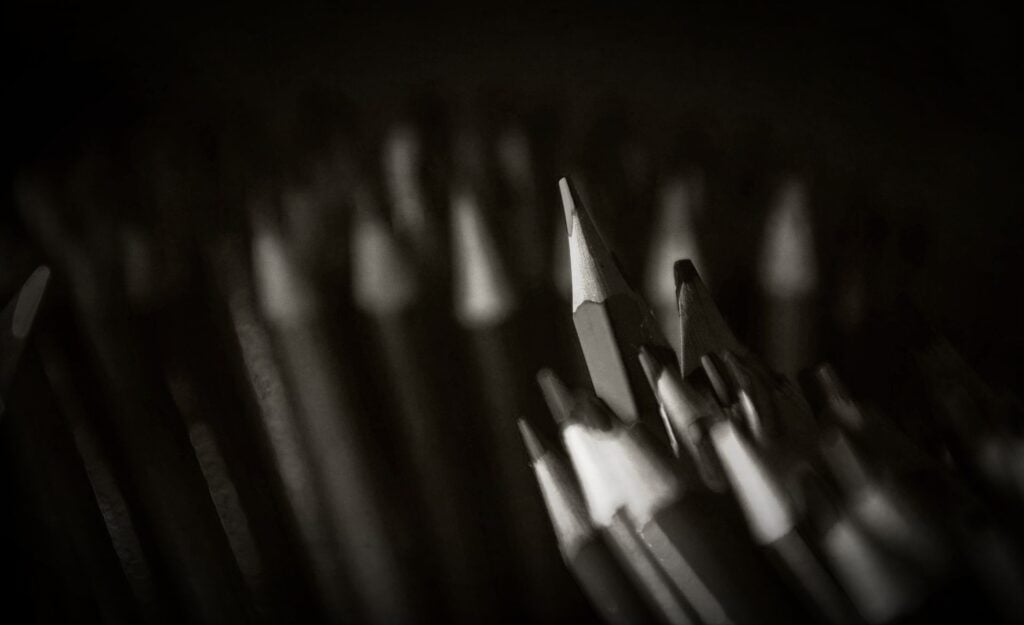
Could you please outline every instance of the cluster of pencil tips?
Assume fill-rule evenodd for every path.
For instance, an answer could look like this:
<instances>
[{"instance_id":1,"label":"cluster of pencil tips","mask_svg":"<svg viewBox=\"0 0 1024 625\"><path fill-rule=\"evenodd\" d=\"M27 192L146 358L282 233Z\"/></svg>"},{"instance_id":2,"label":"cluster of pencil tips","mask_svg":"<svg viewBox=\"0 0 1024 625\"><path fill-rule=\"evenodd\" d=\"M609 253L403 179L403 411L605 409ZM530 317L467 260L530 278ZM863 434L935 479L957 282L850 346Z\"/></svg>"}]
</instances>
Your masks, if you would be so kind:
<instances>
[{"instance_id":1,"label":"cluster of pencil tips","mask_svg":"<svg viewBox=\"0 0 1024 625\"><path fill-rule=\"evenodd\" d=\"M504 137L497 153L507 209L488 213L480 141L455 142L451 179L431 189L422 149L405 126L397 126L381 147L334 152L335 137L308 137L298 176L269 174L278 155L225 157L211 176L176 143L126 160L143 172L148 195L136 204L109 191L122 177L102 149L56 175L25 176L17 189L21 218L53 269L54 294L41 306L51 270L37 269L3 311L0 393L7 487L30 520L10 530L31 535L16 560L34 565L24 589L40 620L72 616L81 622L553 623L589 621L668 624L1024 622L1024 436L1017 400L989 388L941 338L922 329L910 343L913 373L890 381L913 398L881 409L857 396L830 364L811 366L816 274L799 184L781 185L781 209L768 218L760 319L771 366L736 337L690 258L698 251L685 210L699 184L680 176L666 176L654 240L625 263L615 255L569 179L558 181L568 246L545 245L545 194L519 134ZM654 268L641 291L628 277L646 251ZM438 233L436 206L445 204L450 233Z\"/></svg>"},{"instance_id":2,"label":"cluster of pencil tips","mask_svg":"<svg viewBox=\"0 0 1024 625\"><path fill-rule=\"evenodd\" d=\"M926 459L915 442L882 418L860 408L828 364L806 371L803 378L811 403L784 377L772 371L734 337L690 260L680 259L674 267L680 342L670 347L644 301L626 282L568 180L561 180L571 250L574 322L595 390L572 392L548 369L537 376L563 440L559 450L541 439L526 420L518 422L566 562L608 622L717 623L811 622L840 623L936 622L951 618L1018 621L1021 617L1021 565L1012 531L979 511L943 467ZM1010 479L1020 461L1020 440L1009 437L980 444L997 480Z\"/></svg>"}]
</instances>

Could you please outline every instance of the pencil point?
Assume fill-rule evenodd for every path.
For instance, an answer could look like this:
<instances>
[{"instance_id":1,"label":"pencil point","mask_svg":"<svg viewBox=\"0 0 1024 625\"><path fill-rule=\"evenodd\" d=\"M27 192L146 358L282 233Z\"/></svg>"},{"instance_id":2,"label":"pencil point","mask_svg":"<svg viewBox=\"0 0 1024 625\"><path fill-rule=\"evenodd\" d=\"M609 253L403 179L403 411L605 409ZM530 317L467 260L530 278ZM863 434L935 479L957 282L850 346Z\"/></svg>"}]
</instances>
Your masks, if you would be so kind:
<instances>
[{"instance_id":1,"label":"pencil point","mask_svg":"<svg viewBox=\"0 0 1024 625\"><path fill-rule=\"evenodd\" d=\"M416 278L413 268L394 234L376 209L375 200L366 188L357 193L357 204L352 230L353 270L353 296L357 306L367 312L386 313L401 310L410 305L417 295Z\"/></svg>"},{"instance_id":2,"label":"pencil point","mask_svg":"<svg viewBox=\"0 0 1024 625\"><path fill-rule=\"evenodd\" d=\"M525 419L520 418L516 421L525 446L532 462L536 462L546 454L546 450L541 443L533 429Z\"/></svg>"},{"instance_id":3,"label":"pencil point","mask_svg":"<svg viewBox=\"0 0 1024 625\"><path fill-rule=\"evenodd\" d=\"M794 521L790 508L783 491L775 481L755 451L737 430L732 422L723 419L711 428L711 436L716 450L750 527L752 533L759 544L769 544L783 537L792 529Z\"/></svg>"},{"instance_id":4,"label":"pencil point","mask_svg":"<svg viewBox=\"0 0 1024 625\"><path fill-rule=\"evenodd\" d=\"M676 283L678 310L681 333L679 350L682 375L687 375L700 366L701 357L709 352L725 350L743 351L700 277L692 262L684 259L676 262L673 269Z\"/></svg>"},{"instance_id":5,"label":"pencil point","mask_svg":"<svg viewBox=\"0 0 1024 625\"><path fill-rule=\"evenodd\" d=\"M813 291L817 284L817 263L813 246L813 237L810 212L807 202L807 191L803 182L799 180L790 180L781 188L779 200L773 211L769 214L765 230L765 237L761 255L760 272L761 285L765 292L776 297L784 298L801 297Z\"/></svg>"},{"instance_id":6,"label":"pencil point","mask_svg":"<svg viewBox=\"0 0 1024 625\"><path fill-rule=\"evenodd\" d=\"M576 218L577 192L566 176L559 179L559 187L566 225L567 236L572 237L574 232L574 223Z\"/></svg>"},{"instance_id":7,"label":"pencil point","mask_svg":"<svg viewBox=\"0 0 1024 625\"><path fill-rule=\"evenodd\" d=\"M692 260L684 258L676 261L673 266L673 272L675 284L678 293L683 284L689 283L700 279L694 264Z\"/></svg>"},{"instance_id":8,"label":"pencil point","mask_svg":"<svg viewBox=\"0 0 1024 625\"><path fill-rule=\"evenodd\" d=\"M662 364L651 354L647 347L641 346L639 350L638 358L650 385L657 396L657 388L658 380L664 368Z\"/></svg>"},{"instance_id":9,"label":"pencil point","mask_svg":"<svg viewBox=\"0 0 1024 625\"><path fill-rule=\"evenodd\" d=\"M457 316L462 323L472 326L497 324L509 316L516 305L512 286L476 198L469 190L463 189L455 192L452 206L453 248L453 269L455 277L455 307Z\"/></svg>"},{"instance_id":10,"label":"pencil point","mask_svg":"<svg viewBox=\"0 0 1024 625\"><path fill-rule=\"evenodd\" d=\"M569 390L552 370L544 368L537 375L537 380L545 400L555 422L561 426L566 425L571 422L571 415L575 401Z\"/></svg>"},{"instance_id":11,"label":"pencil point","mask_svg":"<svg viewBox=\"0 0 1024 625\"><path fill-rule=\"evenodd\" d=\"M310 313L314 306L313 299L314 295L310 285L306 283L306 277L302 275L279 230L264 218L255 218L254 223L253 246L253 261L257 290L264 313L270 318L278 321L295 319Z\"/></svg>"},{"instance_id":12,"label":"pencil point","mask_svg":"<svg viewBox=\"0 0 1024 625\"><path fill-rule=\"evenodd\" d=\"M718 400L723 406L729 406L732 402L732 394L731 389L724 376L721 368L719 360L715 354L711 353L705 353L700 360L703 369L711 383L713 389Z\"/></svg>"},{"instance_id":13,"label":"pencil point","mask_svg":"<svg viewBox=\"0 0 1024 625\"><path fill-rule=\"evenodd\" d=\"M585 301L600 303L612 296L631 292L613 256L592 220L575 189L567 178L562 178L559 183L567 225L569 255L572 283L572 310L576 311Z\"/></svg>"},{"instance_id":14,"label":"pencil point","mask_svg":"<svg viewBox=\"0 0 1024 625\"><path fill-rule=\"evenodd\" d=\"M40 266L28 278L18 293L13 316L11 331L15 337L20 339L26 337L31 328L50 277L50 269L45 266Z\"/></svg>"}]
</instances>

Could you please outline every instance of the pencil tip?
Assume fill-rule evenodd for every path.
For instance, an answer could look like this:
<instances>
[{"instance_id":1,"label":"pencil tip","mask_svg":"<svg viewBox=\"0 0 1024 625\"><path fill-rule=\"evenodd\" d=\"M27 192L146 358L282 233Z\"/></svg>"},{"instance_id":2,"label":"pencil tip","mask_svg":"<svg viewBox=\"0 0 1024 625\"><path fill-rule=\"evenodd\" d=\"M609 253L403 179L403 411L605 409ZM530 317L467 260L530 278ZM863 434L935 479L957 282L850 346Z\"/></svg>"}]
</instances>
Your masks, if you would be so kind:
<instances>
[{"instance_id":1,"label":"pencil tip","mask_svg":"<svg viewBox=\"0 0 1024 625\"><path fill-rule=\"evenodd\" d=\"M754 536L759 544L768 544L782 537L791 530L794 520L784 494L753 448L745 441L732 422L723 419L711 428L711 437L715 448Z\"/></svg>"},{"instance_id":2,"label":"pencil tip","mask_svg":"<svg viewBox=\"0 0 1024 625\"><path fill-rule=\"evenodd\" d=\"M699 275L693 263L690 259L680 259L675 262L673 266L673 272L675 284L677 292L681 289L682 285L687 284L699 279Z\"/></svg>"},{"instance_id":3,"label":"pencil tip","mask_svg":"<svg viewBox=\"0 0 1024 625\"><path fill-rule=\"evenodd\" d=\"M313 307L313 292L298 268L290 250L278 229L266 219L256 216L253 225L253 264L258 296L264 312L270 319L283 320L298 318L308 313Z\"/></svg>"},{"instance_id":4,"label":"pencil tip","mask_svg":"<svg viewBox=\"0 0 1024 625\"><path fill-rule=\"evenodd\" d=\"M639 350L638 358L650 385L652 389L656 390L657 386L658 380L664 368L658 360L654 357L646 346L641 346Z\"/></svg>"},{"instance_id":5,"label":"pencil tip","mask_svg":"<svg viewBox=\"0 0 1024 625\"><path fill-rule=\"evenodd\" d=\"M383 313L400 310L411 304L417 294L416 279L413 268L394 234L376 209L375 200L367 189L357 192L357 203L352 230L353 268L353 296L357 306L365 311Z\"/></svg>"},{"instance_id":6,"label":"pencil tip","mask_svg":"<svg viewBox=\"0 0 1024 625\"><path fill-rule=\"evenodd\" d=\"M684 376L701 366L700 361L707 352L728 350L743 352L743 348L736 339L691 261L684 259L674 263L674 274L676 283L678 312L681 330L679 350L681 369Z\"/></svg>"},{"instance_id":7,"label":"pencil tip","mask_svg":"<svg viewBox=\"0 0 1024 625\"><path fill-rule=\"evenodd\" d=\"M525 446L532 462L536 462L545 455L546 451L530 424L524 418L520 418L516 421Z\"/></svg>"},{"instance_id":8,"label":"pencil tip","mask_svg":"<svg viewBox=\"0 0 1024 625\"><path fill-rule=\"evenodd\" d=\"M559 179L559 187L566 225L567 233L569 237L573 237L574 225L577 209L577 201L578 195L575 189L567 177L563 177Z\"/></svg>"},{"instance_id":9,"label":"pencil tip","mask_svg":"<svg viewBox=\"0 0 1024 625\"><path fill-rule=\"evenodd\" d=\"M45 266L39 266L28 278L18 293L13 316L11 331L15 337L20 339L26 337L31 328L50 277L50 269Z\"/></svg>"},{"instance_id":10,"label":"pencil tip","mask_svg":"<svg viewBox=\"0 0 1024 625\"><path fill-rule=\"evenodd\" d=\"M715 353L706 353L700 357L701 365L709 380L716 396L721 405L726 406L732 404L732 394L730 386L727 382L722 370L719 359Z\"/></svg>"},{"instance_id":11,"label":"pencil tip","mask_svg":"<svg viewBox=\"0 0 1024 625\"><path fill-rule=\"evenodd\" d=\"M552 370L545 368L537 373L537 381L553 419L560 426L568 424L571 420L571 414L575 401L569 390Z\"/></svg>"},{"instance_id":12,"label":"pencil tip","mask_svg":"<svg viewBox=\"0 0 1024 625\"><path fill-rule=\"evenodd\" d=\"M817 285L817 262L815 256L810 210L807 204L807 189L801 180L790 180L781 188L777 205L768 217L761 257L760 285L767 293L779 297L799 297L814 290Z\"/></svg>"},{"instance_id":13,"label":"pencil tip","mask_svg":"<svg viewBox=\"0 0 1024 625\"><path fill-rule=\"evenodd\" d=\"M466 325L491 325L499 323L510 315L515 306L515 296L498 251L476 198L469 190L463 189L455 192L452 203L453 253L453 269L455 276L455 306L457 317Z\"/></svg>"},{"instance_id":14,"label":"pencil tip","mask_svg":"<svg viewBox=\"0 0 1024 625\"><path fill-rule=\"evenodd\" d=\"M572 310L577 310L585 301L602 302L616 294L632 292L622 274L611 252L587 211L575 188L567 178L561 178L559 184L567 224L569 259L572 290Z\"/></svg>"}]
</instances>

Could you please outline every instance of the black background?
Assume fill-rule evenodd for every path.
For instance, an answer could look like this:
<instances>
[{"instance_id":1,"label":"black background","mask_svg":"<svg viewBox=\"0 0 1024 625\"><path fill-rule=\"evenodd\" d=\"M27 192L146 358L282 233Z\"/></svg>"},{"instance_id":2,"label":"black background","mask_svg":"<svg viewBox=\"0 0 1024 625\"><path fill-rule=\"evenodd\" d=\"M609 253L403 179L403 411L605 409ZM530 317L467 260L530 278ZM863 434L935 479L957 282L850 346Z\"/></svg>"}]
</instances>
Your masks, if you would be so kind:
<instances>
[{"instance_id":1,"label":"black background","mask_svg":"<svg viewBox=\"0 0 1024 625\"><path fill-rule=\"evenodd\" d=\"M756 9L734 5L614 8L574 6L557 9L391 7L382 9L293 6L257 9L250 5L183 9L166 4L131 8L71 7L28 2L7 4L4 152L5 189L24 165L69 151L93 135L124 131L154 112L240 97L273 106L273 94L314 75L338 82L360 106L368 108L412 87L430 85L444 92L512 85L528 95L615 93L641 114L651 133L670 126L680 111L709 111L725 124L767 119L783 142L796 145L858 186L893 225L894 244L910 269L905 288L984 374L1016 387L1020 381L1022 252L1021 122L1019 24L1009 6L952 1L912 8L883 4L825 8L794 5ZM20 236L16 218L4 217L6 238ZM4 274L4 292L11 292L15 277Z\"/></svg>"}]
</instances>

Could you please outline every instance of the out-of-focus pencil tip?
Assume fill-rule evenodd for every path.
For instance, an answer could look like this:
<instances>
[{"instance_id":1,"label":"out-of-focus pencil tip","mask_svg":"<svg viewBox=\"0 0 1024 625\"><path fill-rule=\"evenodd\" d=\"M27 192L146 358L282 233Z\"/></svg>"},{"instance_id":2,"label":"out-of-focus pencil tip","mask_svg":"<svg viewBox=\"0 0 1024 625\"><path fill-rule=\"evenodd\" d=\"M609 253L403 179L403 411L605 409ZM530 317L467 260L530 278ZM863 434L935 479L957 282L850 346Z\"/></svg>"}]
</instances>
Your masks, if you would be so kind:
<instances>
[{"instance_id":1,"label":"out-of-focus pencil tip","mask_svg":"<svg viewBox=\"0 0 1024 625\"><path fill-rule=\"evenodd\" d=\"M51 273L47 266L40 266L33 272L19 291L15 305L11 329L12 334L19 339L26 337L32 325L49 281Z\"/></svg>"},{"instance_id":2,"label":"out-of-focus pencil tip","mask_svg":"<svg viewBox=\"0 0 1024 625\"><path fill-rule=\"evenodd\" d=\"M647 347L641 346L639 350L638 357L645 374L652 389L656 389L659 378L664 368L662 364L653 356Z\"/></svg>"},{"instance_id":3,"label":"out-of-focus pencil tip","mask_svg":"<svg viewBox=\"0 0 1024 625\"><path fill-rule=\"evenodd\" d=\"M570 421L570 417L575 401L570 391L556 374L549 369L545 368L537 373L537 381L549 409L555 422L560 426L565 425Z\"/></svg>"},{"instance_id":4,"label":"out-of-focus pencil tip","mask_svg":"<svg viewBox=\"0 0 1024 625\"><path fill-rule=\"evenodd\" d=\"M352 266L353 296L357 306L365 311L380 313L402 309L413 301L417 294L417 276L398 240L378 211L371 195L367 191L360 194L352 230Z\"/></svg>"},{"instance_id":5,"label":"out-of-focus pencil tip","mask_svg":"<svg viewBox=\"0 0 1024 625\"><path fill-rule=\"evenodd\" d=\"M529 423L524 418L520 418L516 421L525 446L532 462L536 462L545 455L546 450Z\"/></svg>"},{"instance_id":6,"label":"out-of-focus pencil tip","mask_svg":"<svg viewBox=\"0 0 1024 625\"><path fill-rule=\"evenodd\" d=\"M455 279L455 310L460 321L469 326L497 324L508 316L516 306L512 284L505 270L499 251L491 234L476 198L469 190L456 191L452 204L453 254L453 267Z\"/></svg>"},{"instance_id":7,"label":"out-of-focus pencil tip","mask_svg":"<svg viewBox=\"0 0 1024 625\"><path fill-rule=\"evenodd\" d=\"M817 286L818 279L810 212L805 185L801 180L790 180L781 188L777 205L768 217L765 232L765 238L762 251L760 279L762 288L768 293L777 297L798 297L814 291Z\"/></svg>"},{"instance_id":8,"label":"out-of-focus pencil tip","mask_svg":"<svg viewBox=\"0 0 1024 625\"><path fill-rule=\"evenodd\" d=\"M714 353L707 353L700 357L701 365L711 384L717 398L722 405L729 405L732 401L730 386L727 382L722 370L719 358Z\"/></svg>"}]
</instances>

